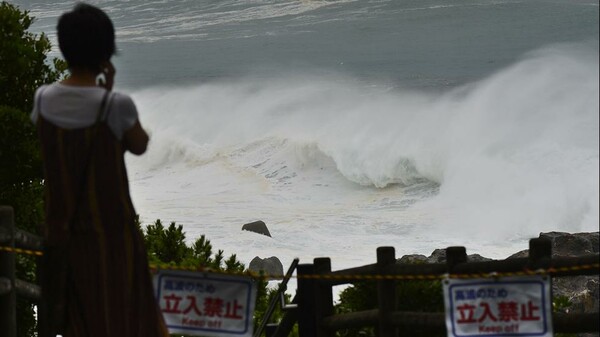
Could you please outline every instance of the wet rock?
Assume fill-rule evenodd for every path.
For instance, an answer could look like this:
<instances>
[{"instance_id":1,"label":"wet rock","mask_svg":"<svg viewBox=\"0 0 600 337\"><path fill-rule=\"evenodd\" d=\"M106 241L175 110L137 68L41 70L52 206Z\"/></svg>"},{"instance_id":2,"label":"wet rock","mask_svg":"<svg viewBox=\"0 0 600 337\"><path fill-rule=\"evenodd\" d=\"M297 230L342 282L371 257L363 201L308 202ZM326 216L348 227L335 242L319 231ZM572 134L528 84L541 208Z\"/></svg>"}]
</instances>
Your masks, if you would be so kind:
<instances>
[{"instance_id":1,"label":"wet rock","mask_svg":"<svg viewBox=\"0 0 600 337\"><path fill-rule=\"evenodd\" d=\"M446 254L445 249L435 249L429 257L427 257L427 262L430 263L446 263ZM478 254L469 254L471 255L467 255L467 261L470 262L475 262L488 261L492 260L492 259L484 257Z\"/></svg>"},{"instance_id":2,"label":"wet rock","mask_svg":"<svg viewBox=\"0 0 600 337\"><path fill-rule=\"evenodd\" d=\"M600 285L600 281L598 275L588 276L556 277L552 279L552 285L553 295L555 299L560 297L568 299L571 304L562 311L573 313L594 313L599 311ZM550 232L548 233L542 233L538 236L550 239L552 243L552 253L553 257L561 257L580 256L599 253L599 232L583 233L576 233ZM406 255L397 260L398 263L446 263L446 258L445 249L435 249L429 257L422 255ZM472 262L489 261L490 259L477 254L468 255L468 261ZM528 258L528 250L524 250L511 255L509 258ZM577 336L582 337L598 336L598 334L577 334Z\"/></svg>"},{"instance_id":3,"label":"wet rock","mask_svg":"<svg viewBox=\"0 0 600 337\"><path fill-rule=\"evenodd\" d=\"M283 275L283 266L281 262L278 258L274 256L267 258L263 259L257 256L250 262L248 269L253 272L258 273L261 271L263 271L265 275L278 276Z\"/></svg>"},{"instance_id":4,"label":"wet rock","mask_svg":"<svg viewBox=\"0 0 600 337\"><path fill-rule=\"evenodd\" d=\"M528 249L524 250L523 250L511 255L506 259L519 258L528 258Z\"/></svg>"},{"instance_id":5,"label":"wet rock","mask_svg":"<svg viewBox=\"0 0 600 337\"><path fill-rule=\"evenodd\" d=\"M418 254L413 254L411 255L405 255L403 256L399 259L397 259L396 263L405 264L413 264L424 263L428 263L427 258L426 256Z\"/></svg>"},{"instance_id":6,"label":"wet rock","mask_svg":"<svg viewBox=\"0 0 600 337\"><path fill-rule=\"evenodd\" d=\"M270 237L271 237L271 235L266 225L263 221L257 221L245 224L242 226L242 230L250 231Z\"/></svg>"},{"instance_id":7,"label":"wet rock","mask_svg":"<svg viewBox=\"0 0 600 337\"><path fill-rule=\"evenodd\" d=\"M597 274L593 276L582 276L556 277L552 279L552 285L553 295L555 299L560 297L567 298L571 304L562 311L573 313L594 313L599 311L600 293L600 282ZM552 256L556 257L583 256L581 255L597 254L599 251L599 232L581 233L547 232L549 233L541 233L538 237L551 239L552 245ZM528 250L524 250L507 257L510 258L528 258ZM577 334L577 336L597 336L599 334Z\"/></svg>"},{"instance_id":8,"label":"wet rock","mask_svg":"<svg viewBox=\"0 0 600 337\"><path fill-rule=\"evenodd\" d=\"M484 257L478 254L471 254L469 255L468 256L468 262L479 262L490 261L493 259L485 257Z\"/></svg>"},{"instance_id":9,"label":"wet rock","mask_svg":"<svg viewBox=\"0 0 600 337\"><path fill-rule=\"evenodd\" d=\"M574 233L574 234L559 232L550 232L548 233L541 233L539 237L542 238L549 238L552 242L552 248L553 256L576 256L592 254L599 252L599 232L587 233Z\"/></svg>"},{"instance_id":10,"label":"wet rock","mask_svg":"<svg viewBox=\"0 0 600 337\"><path fill-rule=\"evenodd\" d=\"M428 264L429 263L445 263L446 261L446 254L445 249L435 249L427 259Z\"/></svg>"},{"instance_id":11,"label":"wet rock","mask_svg":"<svg viewBox=\"0 0 600 337\"><path fill-rule=\"evenodd\" d=\"M552 257L563 257L587 255L599 253L599 232L579 233L569 234L571 233L557 232L550 232L546 233L540 233L539 238L547 238L551 240L552 244ZM508 257L509 258L528 258L528 250L523 250Z\"/></svg>"}]
</instances>

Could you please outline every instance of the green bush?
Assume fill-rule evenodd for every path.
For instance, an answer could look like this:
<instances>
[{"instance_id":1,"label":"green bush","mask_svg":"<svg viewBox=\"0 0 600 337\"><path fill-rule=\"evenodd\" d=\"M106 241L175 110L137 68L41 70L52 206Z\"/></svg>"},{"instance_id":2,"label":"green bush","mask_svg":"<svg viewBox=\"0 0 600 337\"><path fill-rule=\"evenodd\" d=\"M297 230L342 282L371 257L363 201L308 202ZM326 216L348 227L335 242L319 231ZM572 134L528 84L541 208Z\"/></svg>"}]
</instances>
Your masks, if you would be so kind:
<instances>
[{"instance_id":1,"label":"green bush","mask_svg":"<svg viewBox=\"0 0 600 337\"><path fill-rule=\"evenodd\" d=\"M34 92L40 85L54 81L64 74L66 67L64 61L56 59L48 60L46 55L51 49L51 45L48 39L44 34L36 35L27 31L34 20L27 11L23 11L11 4L3 1L0 5L0 86L0 104L16 108L22 111L29 112L32 108Z\"/></svg>"},{"instance_id":2,"label":"green bush","mask_svg":"<svg viewBox=\"0 0 600 337\"><path fill-rule=\"evenodd\" d=\"M35 129L28 117L32 107L34 91L41 85L55 81L65 72L65 62L58 60L47 60L47 54L52 47L44 34L38 35L27 32L33 20L26 11L22 11L15 6L3 1L0 6L0 164L0 204L13 206L15 214L16 227L38 234L38 225L43 221L43 188L41 159ZM36 325L32 301L19 297L17 307L17 336L23 337L35 335ZM33 282L35 278L35 263L32 257L18 255L17 260L17 278Z\"/></svg>"},{"instance_id":3,"label":"green bush","mask_svg":"<svg viewBox=\"0 0 600 337\"><path fill-rule=\"evenodd\" d=\"M552 308L554 313L568 313L571 308L573 304L567 296L561 295L562 296L557 296L553 297L552 302ZM576 337L577 335L578 334L572 333L555 333L554 337Z\"/></svg>"},{"instance_id":4,"label":"green bush","mask_svg":"<svg viewBox=\"0 0 600 337\"><path fill-rule=\"evenodd\" d=\"M442 285L440 281L398 281L396 287L397 311L424 312L444 312L444 307ZM377 293L376 282L371 281L369 282L359 282L343 290L340 294L339 304L336 305L336 313L345 313L368 310L377 308ZM375 329L371 327L366 328L354 329L346 329L338 332L338 336L343 337L366 337L375 336ZM411 336L418 337L430 337L445 336L445 334L436 335L425 329L419 331L411 327Z\"/></svg>"},{"instance_id":5,"label":"green bush","mask_svg":"<svg viewBox=\"0 0 600 337\"><path fill-rule=\"evenodd\" d=\"M50 42L44 34L36 35L27 31L34 20L27 11L23 11L8 2L2 1L0 5L0 159L0 204L9 205L14 208L17 227L33 233L39 233L39 224L43 222L43 175L41 159L35 127L29 120L29 114L32 108L35 90L43 84L54 82L64 76L66 69L66 62L58 59L48 60L47 55L51 48ZM214 254L211 243L203 235L190 246L185 244L185 234L182 227L172 223L166 229L158 219L146 228L144 235L150 263L194 267L200 266L231 272L245 272L245 267L234 254L225 259L221 249ZM32 302L19 297L17 311L17 333L19 337L34 336L36 329L36 324ZM276 292L267 288L267 282L262 278L257 278L258 293L255 314L255 324L261 321L269 301ZM27 256L17 255L17 278L35 282L35 260ZM277 310L271 319L276 320L281 317L281 312Z\"/></svg>"},{"instance_id":6,"label":"green bush","mask_svg":"<svg viewBox=\"0 0 600 337\"><path fill-rule=\"evenodd\" d=\"M157 266L175 266L193 269L202 268L209 268L216 271L222 271L237 274L248 272L243 263L237 260L236 253L225 259L223 250L219 250L215 253L209 240L203 235L197 239L189 246L185 243L186 236L182 226L172 222L166 228L160 219L142 229L138 219L138 226L143 233L145 243L150 264ZM254 278L257 288L257 297L254 315L255 330L262 321L269 302L276 296L276 289L267 289L267 280L263 277L259 276ZM278 309L272 314L271 321L278 321L282 316L282 312Z\"/></svg>"}]
</instances>

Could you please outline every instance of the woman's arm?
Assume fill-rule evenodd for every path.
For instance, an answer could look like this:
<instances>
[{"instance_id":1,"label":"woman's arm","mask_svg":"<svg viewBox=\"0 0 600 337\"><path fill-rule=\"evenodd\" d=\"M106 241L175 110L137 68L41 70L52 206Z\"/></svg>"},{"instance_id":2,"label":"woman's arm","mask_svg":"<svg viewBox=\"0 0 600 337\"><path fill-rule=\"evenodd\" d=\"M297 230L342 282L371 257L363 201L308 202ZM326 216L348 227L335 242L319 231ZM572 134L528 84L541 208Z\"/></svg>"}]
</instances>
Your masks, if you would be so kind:
<instances>
[{"instance_id":1,"label":"woman's arm","mask_svg":"<svg viewBox=\"0 0 600 337\"><path fill-rule=\"evenodd\" d=\"M131 129L124 132L123 139L123 145L125 149L136 155L142 155L146 150L149 138L146 132L142 127L138 119Z\"/></svg>"},{"instance_id":2,"label":"woman's arm","mask_svg":"<svg viewBox=\"0 0 600 337\"><path fill-rule=\"evenodd\" d=\"M125 150L129 151L136 155L142 155L146 150L149 138L146 132L142 127L138 119L132 127L124 132L122 142ZM110 61L108 61L102 64L102 73L104 74L105 82L101 81L99 85L110 91L112 90L114 83L114 78L116 73L116 69ZM130 98L129 100L134 112L136 108Z\"/></svg>"}]
</instances>

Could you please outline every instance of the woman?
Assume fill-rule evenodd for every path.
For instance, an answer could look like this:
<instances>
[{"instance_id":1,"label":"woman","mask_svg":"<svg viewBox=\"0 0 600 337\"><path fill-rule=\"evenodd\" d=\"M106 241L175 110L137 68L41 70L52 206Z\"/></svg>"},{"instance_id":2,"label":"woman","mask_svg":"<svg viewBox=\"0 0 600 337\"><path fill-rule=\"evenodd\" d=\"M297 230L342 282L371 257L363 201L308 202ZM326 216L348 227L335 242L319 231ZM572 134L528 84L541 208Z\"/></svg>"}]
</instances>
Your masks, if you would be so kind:
<instances>
[{"instance_id":1,"label":"woman","mask_svg":"<svg viewBox=\"0 0 600 337\"><path fill-rule=\"evenodd\" d=\"M78 336L167 336L167 330L155 300L143 240L135 223L136 214L130 198L124 158L125 150L139 155L145 152L149 137L140 124L134 102L126 95L112 92L115 70L110 60L115 53L115 39L114 28L108 16L98 8L85 4L79 4L70 12L64 13L59 20L57 29L60 49L69 66L70 76L61 82L40 87L36 92L32 119L38 126L44 164L46 199L45 255L43 265L43 294L46 302L47 322L49 335Z\"/></svg>"}]
</instances>

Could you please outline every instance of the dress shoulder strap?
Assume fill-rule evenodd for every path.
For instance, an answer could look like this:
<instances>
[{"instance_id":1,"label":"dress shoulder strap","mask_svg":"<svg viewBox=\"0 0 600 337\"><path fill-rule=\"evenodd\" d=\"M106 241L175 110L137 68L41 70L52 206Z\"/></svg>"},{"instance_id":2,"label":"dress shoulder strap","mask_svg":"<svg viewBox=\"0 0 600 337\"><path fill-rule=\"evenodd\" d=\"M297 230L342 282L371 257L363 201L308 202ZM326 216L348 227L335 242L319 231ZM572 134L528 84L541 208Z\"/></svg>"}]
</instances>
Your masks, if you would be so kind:
<instances>
[{"instance_id":1,"label":"dress shoulder strap","mask_svg":"<svg viewBox=\"0 0 600 337\"><path fill-rule=\"evenodd\" d=\"M100 107L97 114L95 125L99 124L101 122L105 121L108 116L108 110L109 104L107 104L109 100L109 96L112 96L110 91L106 90L103 96Z\"/></svg>"}]
</instances>

